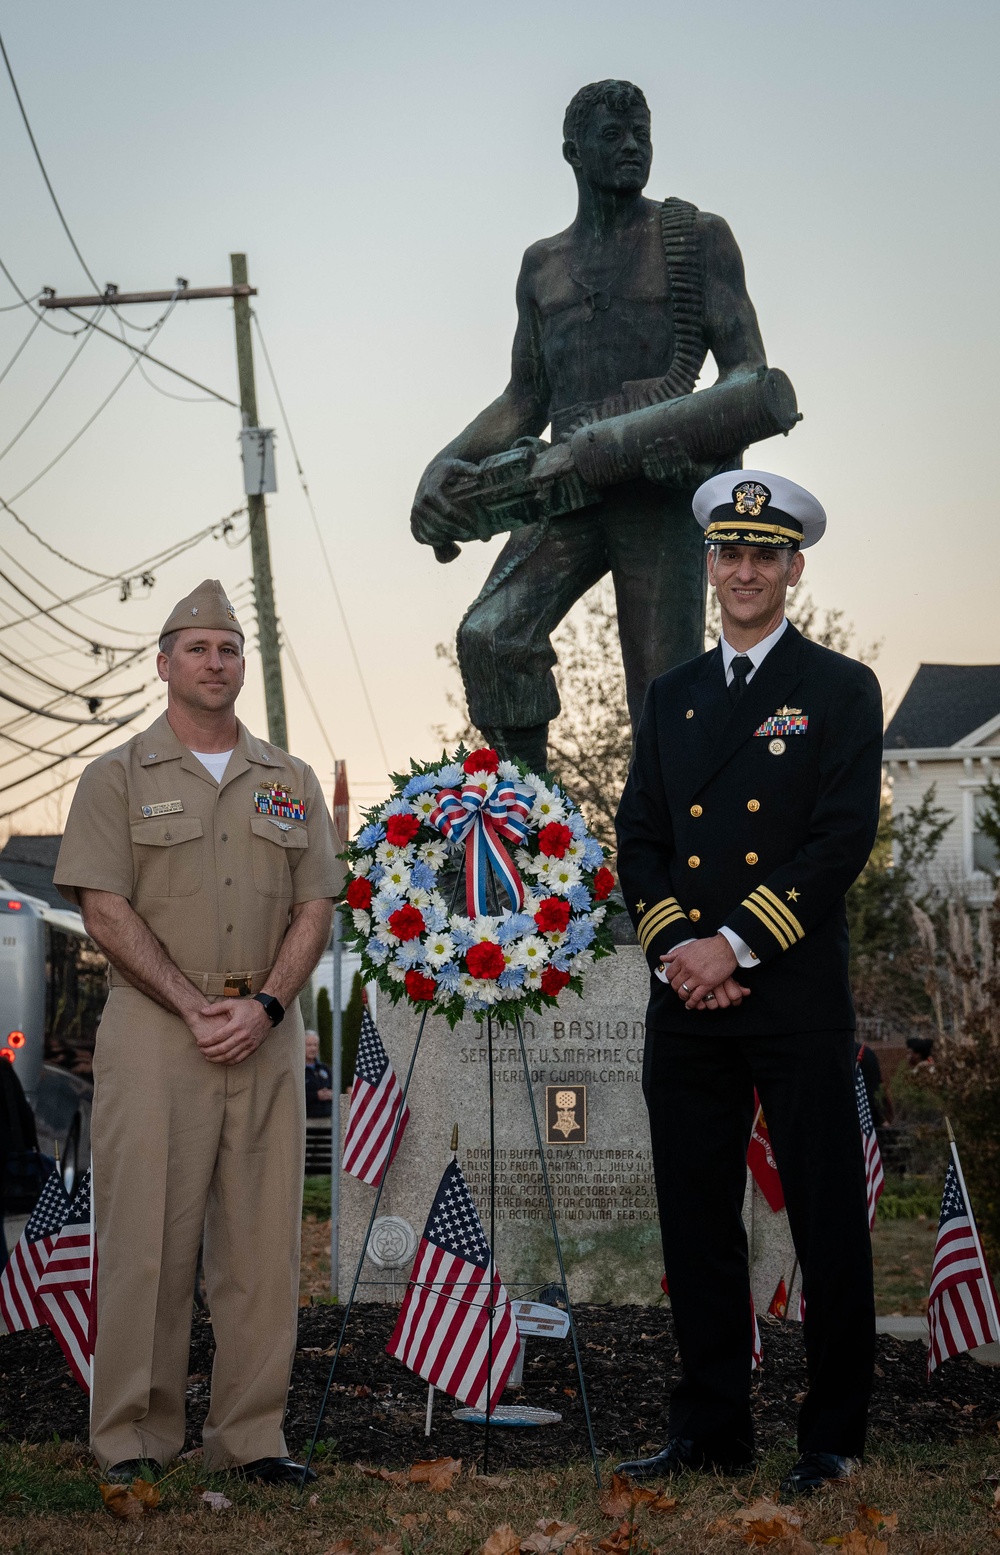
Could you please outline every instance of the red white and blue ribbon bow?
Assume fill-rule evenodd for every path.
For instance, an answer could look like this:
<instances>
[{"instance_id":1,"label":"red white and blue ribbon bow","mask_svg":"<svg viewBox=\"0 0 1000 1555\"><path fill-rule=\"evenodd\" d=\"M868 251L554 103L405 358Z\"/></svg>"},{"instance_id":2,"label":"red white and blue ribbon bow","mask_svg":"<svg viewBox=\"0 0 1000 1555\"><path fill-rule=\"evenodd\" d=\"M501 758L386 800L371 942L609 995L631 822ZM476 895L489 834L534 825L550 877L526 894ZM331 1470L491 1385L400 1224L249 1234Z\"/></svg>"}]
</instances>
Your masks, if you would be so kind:
<instances>
[{"instance_id":1,"label":"red white and blue ribbon bow","mask_svg":"<svg viewBox=\"0 0 1000 1555\"><path fill-rule=\"evenodd\" d=\"M522 845L529 834L528 816L535 798L532 790L508 780L501 780L487 797L478 784L468 783L459 791L445 789L438 794L437 804L427 819L446 839L454 843L466 843L466 898L468 915L472 917L488 915L487 884L487 866L491 867L509 899L512 911L518 912L524 904L524 889L519 875L500 838Z\"/></svg>"}]
</instances>

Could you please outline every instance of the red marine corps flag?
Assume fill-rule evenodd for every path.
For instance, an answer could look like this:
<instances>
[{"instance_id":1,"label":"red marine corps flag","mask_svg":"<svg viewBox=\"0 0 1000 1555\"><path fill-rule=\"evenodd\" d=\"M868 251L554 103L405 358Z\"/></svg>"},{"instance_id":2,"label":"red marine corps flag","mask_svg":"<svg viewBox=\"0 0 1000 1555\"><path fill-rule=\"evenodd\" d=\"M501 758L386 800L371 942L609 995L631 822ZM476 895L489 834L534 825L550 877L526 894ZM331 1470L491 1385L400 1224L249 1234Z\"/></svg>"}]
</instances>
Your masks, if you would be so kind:
<instances>
[{"instance_id":1,"label":"red marine corps flag","mask_svg":"<svg viewBox=\"0 0 1000 1555\"><path fill-rule=\"evenodd\" d=\"M379 1186L400 1145L410 1114L405 1105L393 1142L393 1131L402 1102L402 1095L398 1081L376 1027L365 1004L363 1011L342 1163L343 1169L371 1186ZM392 1141L392 1157L388 1153Z\"/></svg>"},{"instance_id":2,"label":"red marine corps flag","mask_svg":"<svg viewBox=\"0 0 1000 1555\"><path fill-rule=\"evenodd\" d=\"M456 1158L445 1170L419 1246L407 1290L387 1351L427 1382L477 1410L494 1409L519 1355L520 1341L509 1299L498 1273L474 1203Z\"/></svg>"},{"instance_id":3,"label":"red marine corps flag","mask_svg":"<svg viewBox=\"0 0 1000 1555\"><path fill-rule=\"evenodd\" d=\"M947 1170L932 1268L928 1307L929 1340L928 1375L945 1360L964 1351L1000 1340L996 1298L986 1263L964 1181L956 1145L949 1125L952 1158Z\"/></svg>"},{"instance_id":4,"label":"red marine corps flag","mask_svg":"<svg viewBox=\"0 0 1000 1555\"><path fill-rule=\"evenodd\" d=\"M777 1212L784 1208L784 1195L762 1107L755 1092L755 1116L747 1156L747 1164L772 1211Z\"/></svg>"}]
</instances>

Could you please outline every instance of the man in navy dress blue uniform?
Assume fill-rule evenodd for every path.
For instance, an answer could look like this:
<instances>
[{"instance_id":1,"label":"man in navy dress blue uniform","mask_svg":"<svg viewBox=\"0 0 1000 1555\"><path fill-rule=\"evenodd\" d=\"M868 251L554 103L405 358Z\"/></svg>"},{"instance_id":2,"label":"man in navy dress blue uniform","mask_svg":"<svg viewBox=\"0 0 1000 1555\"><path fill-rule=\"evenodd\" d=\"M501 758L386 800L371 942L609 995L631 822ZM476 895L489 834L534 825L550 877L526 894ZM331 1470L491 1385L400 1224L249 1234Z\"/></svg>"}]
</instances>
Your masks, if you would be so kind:
<instances>
[{"instance_id":1,"label":"man in navy dress blue uniform","mask_svg":"<svg viewBox=\"0 0 1000 1555\"><path fill-rule=\"evenodd\" d=\"M750 1295L747 1244L741 1213L756 1086L770 1130L803 1279L808 1389L799 1417L799 1458L781 1488L790 1495L848 1475L863 1449L874 1358L874 1306L863 1158L854 1087L854 1014L849 984L845 893L868 859L878 825L883 717L878 682L868 667L804 639L784 616L785 592L802 576L804 549L821 538L827 518L816 498L783 477L749 469L715 476L694 495L694 514L705 530L709 581L717 590L724 634L716 649L657 678L649 687L618 817L618 868L624 899L652 973L644 1072L665 1262L683 1374L670 1399L668 1444L657 1456L623 1466L638 1477L702 1467L732 1472L752 1462Z\"/></svg>"}]
</instances>

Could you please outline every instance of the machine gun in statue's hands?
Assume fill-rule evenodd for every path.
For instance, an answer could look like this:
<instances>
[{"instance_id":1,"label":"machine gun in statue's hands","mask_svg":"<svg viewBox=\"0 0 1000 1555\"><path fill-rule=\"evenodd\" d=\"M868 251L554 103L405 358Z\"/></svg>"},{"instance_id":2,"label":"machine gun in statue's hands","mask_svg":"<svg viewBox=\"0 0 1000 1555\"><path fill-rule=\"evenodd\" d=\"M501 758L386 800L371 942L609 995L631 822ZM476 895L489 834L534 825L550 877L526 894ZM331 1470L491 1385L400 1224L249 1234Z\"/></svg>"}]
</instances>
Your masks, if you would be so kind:
<instances>
[{"instance_id":1,"label":"machine gun in statue's hands","mask_svg":"<svg viewBox=\"0 0 1000 1555\"><path fill-rule=\"evenodd\" d=\"M602 501L602 489L641 477L666 486L693 490L728 458L736 458L749 444L790 430L800 418L791 381L781 370L762 367L757 372L731 378L708 388L578 428L566 441L550 444L533 437L519 438L512 447L473 466L457 460L433 466L424 483L437 471L442 522L425 526L414 513L413 530L419 542L433 544L438 561L451 561L460 553L456 540L489 539L497 534L583 509ZM445 527L453 537L441 536Z\"/></svg>"}]
</instances>

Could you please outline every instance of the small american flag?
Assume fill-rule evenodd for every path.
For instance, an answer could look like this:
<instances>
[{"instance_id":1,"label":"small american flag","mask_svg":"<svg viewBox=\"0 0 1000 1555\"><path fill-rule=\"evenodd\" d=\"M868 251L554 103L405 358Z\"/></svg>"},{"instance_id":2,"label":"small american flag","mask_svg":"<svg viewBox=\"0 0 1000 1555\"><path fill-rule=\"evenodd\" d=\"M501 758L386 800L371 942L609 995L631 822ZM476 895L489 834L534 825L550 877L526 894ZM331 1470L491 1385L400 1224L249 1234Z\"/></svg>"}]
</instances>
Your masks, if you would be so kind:
<instances>
[{"instance_id":1,"label":"small american flag","mask_svg":"<svg viewBox=\"0 0 1000 1555\"><path fill-rule=\"evenodd\" d=\"M929 1338L928 1374L949 1357L1000 1339L995 1297L962 1178L956 1145L952 1143L952 1159L947 1170L932 1268L928 1307Z\"/></svg>"},{"instance_id":2,"label":"small american flag","mask_svg":"<svg viewBox=\"0 0 1000 1555\"><path fill-rule=\"evenodd\" d=\"M41 1318L51 1328L74 1376L84 1390L90 1392L96 1286L96 1264L91 1207L91 1173L88 1169L70 1206L64 1225L56 1238L38 1287L37 1305Z\"/></svg>"},{"instance_id":3,"label":"small american flag","mask_svg":"<svg viewBox=\"0 0 1000 1555\"><path fill-rule=\"evenodd\" d=\"M494 1406L504 1388L519 1354L520 1340L506 1290L501 1281L464 1175L455 1159L445 1169L419 1248L404 1299L387 1351L423 1379L477 1410Z\"/></svg>"},{"instance_id":4,"label":"small american flag","mask_svg":"<svg viewBox=\"0 0 1000 1555\"><path fill-rule=\"evenodd\" d=\"M46 1320L37 1300L38 1287L57 1237L65 1222L69 1208L69 1202L58 1171L52 1171L20 1238L0 1276L0 1323L8 1333L36 1327Z\"/></svg>"},{"instance_id":5,"label":"small american flag","mask_svg":"<svg viewBox=\"0 0 1000 1555\"><path fill-rule=\"evenodd\" d=\"M760 1368L763 1364L763 1354L761 1336L752 1294L751 1292L750 1306L752 1329L752 1347L751 1370Z\"/></svg>"},{"instance_id":6,"label":"small american flag","mask_svg":"<svg viewBox=\"0 0 1000 1555\"><path fill-rule=\"evenodd\" d=\"M868 1212L870 1229L875 1226L876 1206L884 1186L884 1175L875 1127L860 1064L855 1065L855 1090L864 1151Z\"/></svg>"},{"instance_id":7,"label":"small american flag","mask_svg":"<svg viewBox=\"0 0 1000 1555\"><path fill-rule=\"evenodd\" d=\"M397 1116L402 1104L402 1094L395 1074L375 1024L366 1007L363 1011L342 1163L343 1169L371 1186L379 1186L399 1147L410 1113L404 1105L390 1158L389 1149Z\"/></svg>"}]
</instances>

